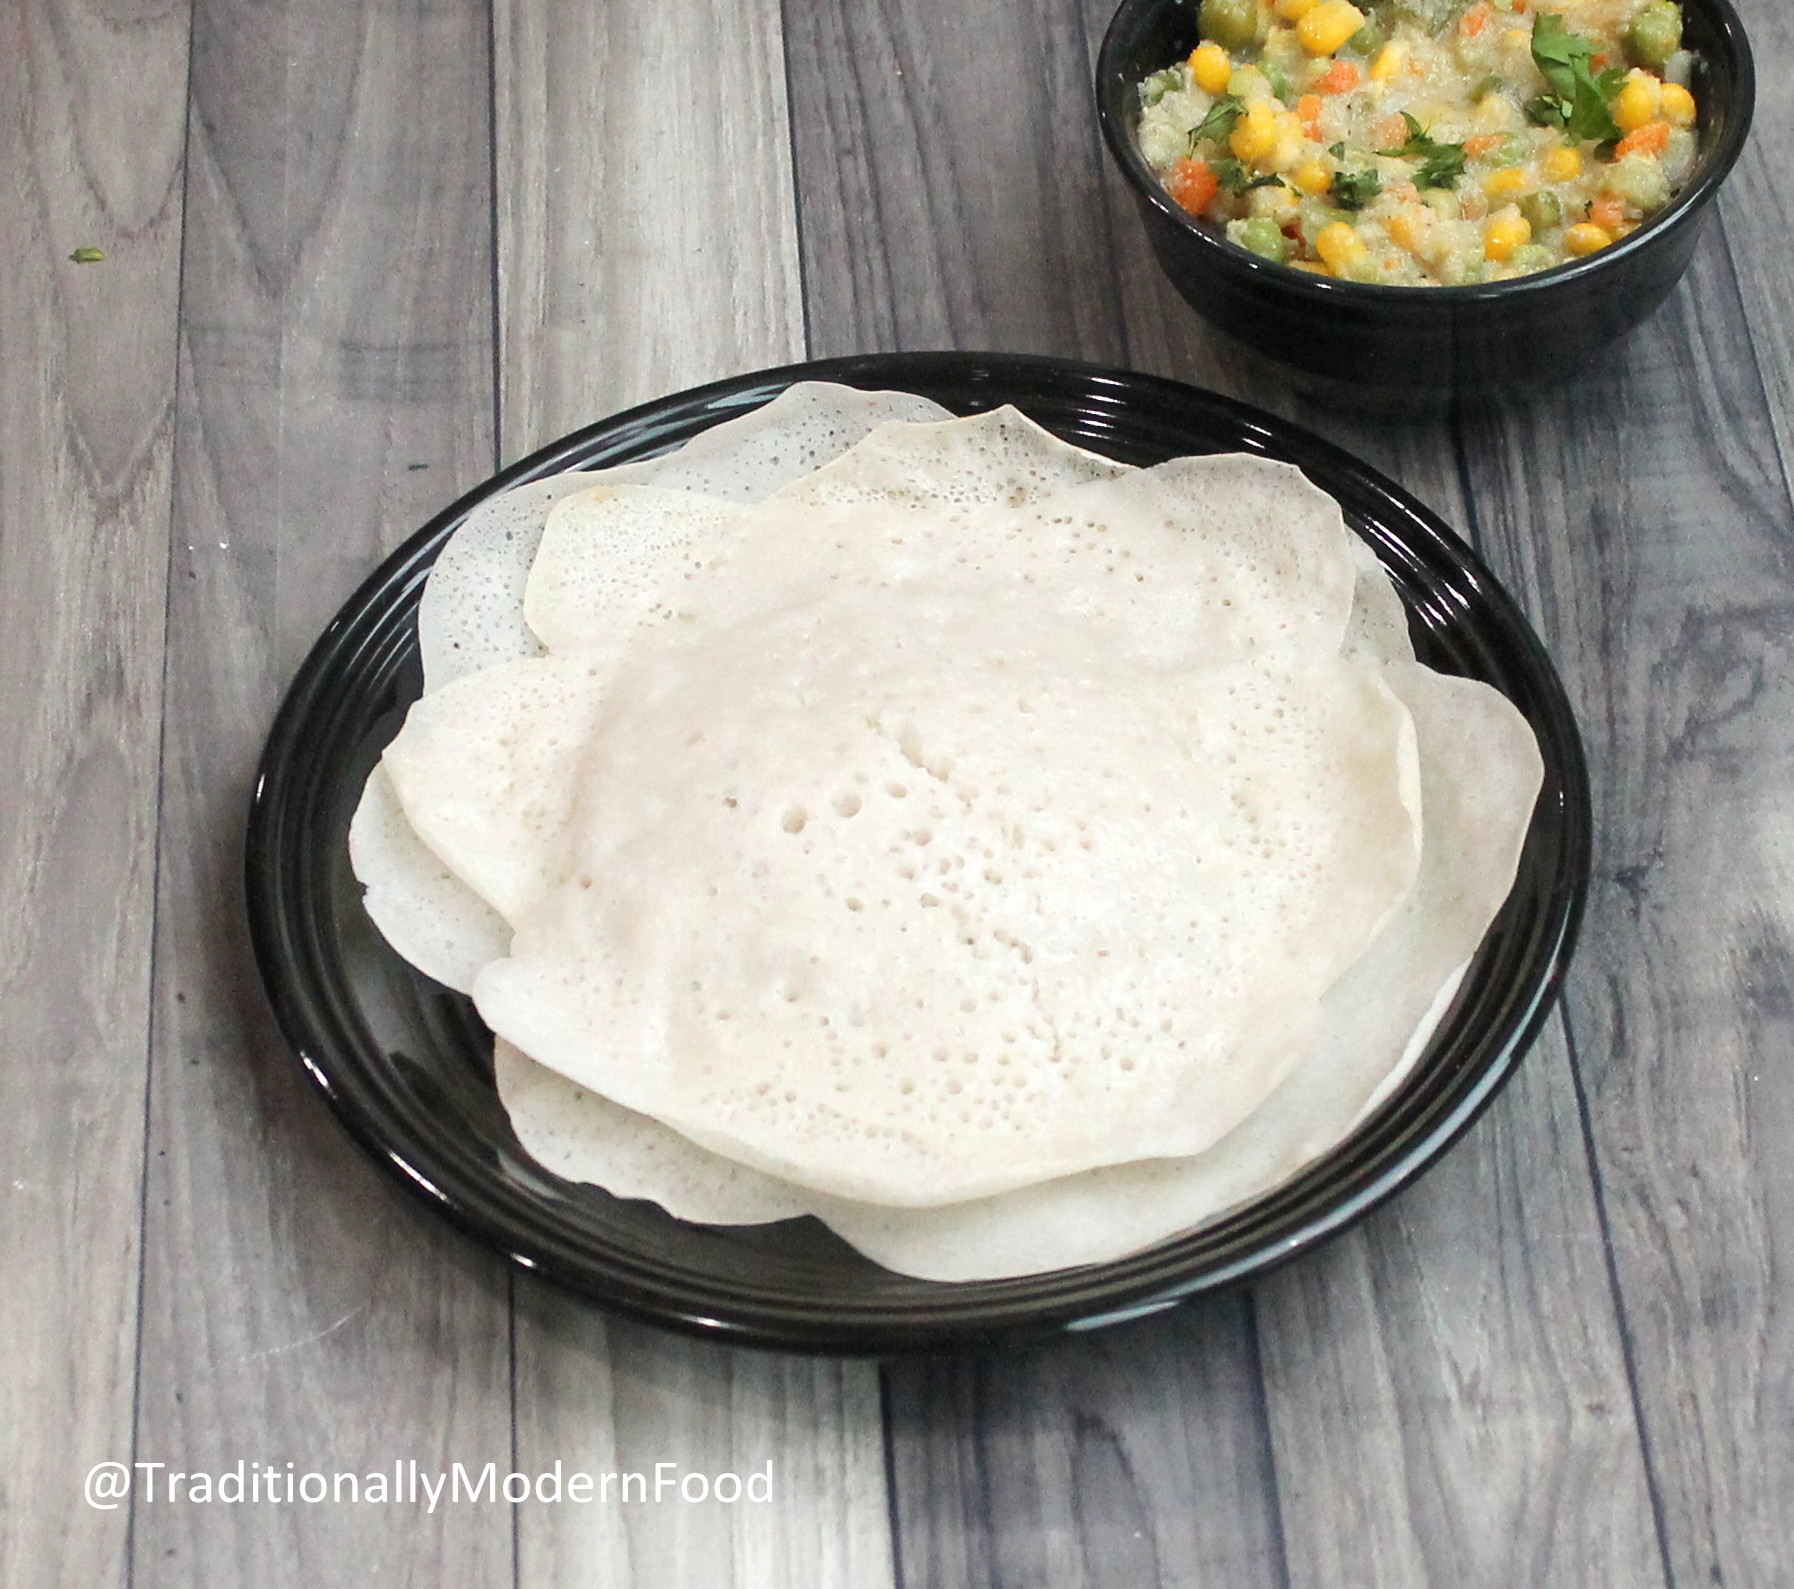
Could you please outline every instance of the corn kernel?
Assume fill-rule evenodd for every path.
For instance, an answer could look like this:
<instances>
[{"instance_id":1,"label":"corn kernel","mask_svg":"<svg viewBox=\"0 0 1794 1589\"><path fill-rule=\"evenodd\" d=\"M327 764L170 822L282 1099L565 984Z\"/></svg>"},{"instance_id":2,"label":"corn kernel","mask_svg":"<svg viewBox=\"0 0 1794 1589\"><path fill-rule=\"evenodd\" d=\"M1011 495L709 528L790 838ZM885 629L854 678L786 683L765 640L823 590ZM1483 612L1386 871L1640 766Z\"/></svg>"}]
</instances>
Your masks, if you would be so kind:
<instances>
[{"instance_id":1,"label":"corn kernel","mask_svg":"<svg viewBox=\"0 0 1794 1589\"><path fill-rule=\"evenodd\" d=\"M1321 0L1318 4L1301 18L1296 28L1299 41L1308 53L1315 56L1330 55L1343 46L1366 22L1365 14L1347 0Z\"/></svg>"},{"instance_id":2,"label":"corn kernel","mask_svg":"<svg viewBox=\"0 0 1794 1589\"><path fill-rule=\"evenodd\" d=\"M1346 222L1335 222L1322 229L1314 241L1315 251L1336 275L1342 273L1346 267L1365 254L1365 248L1352 226Z\"/></svg>"},{"instance_id":3,"label":"corn kernel","mask_svg":"<svg viewBox=\"0 0 1794 1589\"><path fill-rule=\"evenodd\" d=\"M1278 135L1276 117L1268 100L1251 103L1235 125L1229 139L1229 146L1234 155L1243 161L1257 161L1269 155L1275 147Z\"/></svg>"},{"instance_id":4,"label":"corn kernel","mask_svg":"<svg viewBox=\"0 0 1794 1589\"><path fill-rule=\"evenodd\" d=\"M1486 220L1483 227L1483 243L1485 258L1500 262L1506 261L1515 248L1529 241L1531 236L1531 226L1514 206L1508 206Z\"/></svg>"},{"instance_id":5,"label":"corn kernel","mask_svg":"<svg viewBox=\"0 0 1794 1589\"><path fill-rule=\"evenodd\" d=\"M1641 70L1635 69L1629 73L1625 82L1612 102L1611 111L1615 122L1623 132L1630 132L1656 118L1660 91L1657 80Z\"/></svg>"},{"instance_id":6,"label":"corn kernel","mask_svg":"<svg viewBox=\"0 0 1794 1589\"><path fill-rule=\"evenodd\" d=\"M1684 128L1693 126L1697 112L1694 96L1687 88L1679 84L1665 82L1660 91L1660 108L1662 116L1674 126Z\"/></svg>"},{"instance_id":7,"label":"corn kernel","mask_svg":"<svg viewBox=\"0 0 1794 1589\"><path fill-rule=\"evenodd\" d=\"M1223 47L1211 40L1200 45L1189 57L1189 63L1197 86L1210 95L1219 96L1225 92L1233 72L1233 65L1228 53Z\"/></svg>"},{"instance_id":8,"label":"corn kernel","mask_svg":"<svg viewBox=\"0 0 1794 1589\"><path fill-rule=\"evenodd\" d=\"M1291 179L1300 190L1312 195L1318 195L1328 191L1332 182L1333 168L1327 160L1315 157L1300 161L1290 173Z\"/></svg>"},{"instance_id":9,"label":"corn kernel","mask_svg":"<svg viewBox=\"0 0 1794 1589\"><path fill-rule=\"evenodd\" d=\"M1410 205L1399 210L1388 218L1385 228L1392 240L1412 254L1420 244L1425 217L1431 213L1419 205Z\"/></svg>"},{"instance_id":10,"label":"corn kernel","mask_svg":"<svg viewBox=\"0 0 1794 1589\"><path fill-rule=\"evenodd\" d=\"M1542 170L1548 179L1555 182L1570 182L1581 175L1583 164L1583 158L1579 150L1566 145L1561 145L1547 152L1542 161Z\"/></svg>"},{"instance_id":11,"label":"corn kernel","mask_svg":"<svg viewBox=\"0 0 1794 1589\"><path fill-rule=\"evenodd\" d=\"M1527 190L1530 184L1523 168L1509 167L1493 171L1483 182L1484 191L1491 200L1509 200L1517 198Z\"/></svg>"},{"instance_id":12,"label":"corn kernel","mask_svg":"<svg viewBox=\"0 0 1794 1589\"><path fill-rule=\"evenodd\" d=\"M1407 64L1410 53L1409 47L1402 41L1392 41L1384 46L1378 53L1370 67L1370 78L1379 83L1387 83L1393 80Z\"/></svg>"},{"instance_id":13,"label":"corn kernel","mask_svg":"<svg viewBox=\"0 0 1794 1589\"><path fill-rule=\"evenodd\" d=\"M1569 228L1564 235L1565 246L1570 254L1577 257L1583 257L1609 245L1612 239L1604 229L1590 223L1581 223Z\"/></svg>"},{"instance_id":14,"label":"corn kernel","mask_svg":"<svg viewBox=\"0 0 1794 1589\"><path fill-rule=\"evenodd\" d=\"M1512 131L1521 125L1521 112L1515 101L1507 95L1498 91L1493 91L1479 98L1474 109L1474 123L1480 131Z\"/></svg>"},{"instance_id":15,"label":"corn kernel","mask_svg":"<svg viewBox=\"0 0 1794 1589\"><path fill-rule=\"evenodd\" d=\"M1276 139L1268 162L1274 171L1285 172L1301 159L1308 142L1305 130L1299 117L1293 111L1283 111L1275 114Z\"/></svg>"},{"instance_id":16,"label":"corn kernel","mask_svg":"<svg viewBox=\"0 0 1794 1589\"><path fill-rule=\"evenodd\" d=\"M1282 20L1293 23L1297 22L1320 3L1320 0L1276 0L1274 7L1275 14Z\"/></svg>"}]
</instances>

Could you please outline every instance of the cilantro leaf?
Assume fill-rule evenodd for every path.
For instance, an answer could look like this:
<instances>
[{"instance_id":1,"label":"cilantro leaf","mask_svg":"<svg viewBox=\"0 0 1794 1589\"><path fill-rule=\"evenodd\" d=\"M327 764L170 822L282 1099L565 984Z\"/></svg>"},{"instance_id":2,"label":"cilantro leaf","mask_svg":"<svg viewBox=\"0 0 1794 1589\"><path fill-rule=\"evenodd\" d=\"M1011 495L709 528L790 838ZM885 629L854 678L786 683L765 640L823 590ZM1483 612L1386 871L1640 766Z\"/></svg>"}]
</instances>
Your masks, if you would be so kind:
<instances>
[{"instance_id":1,"label":"cilantro leaf","mask_svg":"<svg viewBox=\"0 0 1794 1589\"><path fill-rule=\"evenodd\" d=\"M1398 148L1378 152L1388 157L1417 158L1423 162L1415 175L1416 186L1423 188L1451 188L1464 173L1465 151L1463 144L1448 144L1435 141L1411 113L1402 112L1408 131L1408 139Z\"/></svg>"},{"instance_id":2,"label":"cilantro leaf","mask_svg":"<svg viewBox=\"0 0 1794 1589\"><path fill-rule=\"evenodd\" d=\"M1190 145L1192 153L1199 142L1210 139L1220 143L1228 138L1245 109L1243 101L1235 95L1223 94L1217 98L1204 118L1190 133Z\"/></svg>"},{"instance_id":3,"label":"cilantro leaf","mask_svg":"<svg viewBox=\"0 0 1794 1589\"><path fill-rule=\"evenodd\" d=\"M1222 190L1234 195L1240 195L1258 188L1276 185L1287 185L1282 177L1274 174L1251 176L1242 162L1237 159L1228 158L1212 162L1211 167Z\"/></svg>"},{"instance_id":4,"label":"cilantro leaf","mask_svg":"<svg viewBox=\"0 0 1794 1589\"><path fill-rule=\"evenodd\" d=\"M1543 12L1535 18L1531 47L1533 59L1552 92L1534 99L1525 109L1535 124L1559 126L1573 138L1602 144L1616 142L1622 134L1608 107L1624 80L1625 71L1615 68L1594 75L1590 65L1597 48L1593 41L1568 30L1561 16Z\"/></svg>"},{"instance_id":5,"label":"cilantro leaf","mask_svg":"<svg viewBox=\"0 0 1794 1589\"><path fill-rule=\"evenodd\" d=\"M1415 175L1416 186L1422 189L1451 189L1464 174L1465 154L1462 144L1438 145L1433 153L1425 160Z\"/></svg>"},{"instance_id":6,"label":"cilantro leaf","mask_svg":"<svg viewBox=\"0 0 1794 1589\"><path fill-rule=\"evenodd\" d=\"M1382 191L1381 179L1375 170L1366 169L1359 172L1335 171L1330 185L1329 197L1340 209L1351 211L1361 210L1378 197Z\"/></svg>"}]
</instances>

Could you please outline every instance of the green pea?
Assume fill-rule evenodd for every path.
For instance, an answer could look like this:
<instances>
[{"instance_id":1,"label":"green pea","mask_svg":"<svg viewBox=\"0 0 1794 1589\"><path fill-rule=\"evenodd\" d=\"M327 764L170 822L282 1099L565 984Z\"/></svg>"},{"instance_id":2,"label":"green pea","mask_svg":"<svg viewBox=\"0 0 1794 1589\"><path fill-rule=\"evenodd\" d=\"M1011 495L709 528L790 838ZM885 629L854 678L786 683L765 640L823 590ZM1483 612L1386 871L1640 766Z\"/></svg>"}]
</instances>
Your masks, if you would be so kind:
<instances>
[{"instance_id":1,"label":"green pea","mask_svg":"<svg viewBox=\"0 0 1794 1589\"><path fill-rule=\"evenodd\" d=\"M1624 35L1625 52L1634 65L1661 69L1681 47L1682 18L1679 6L1672 0L1651 0L1634 17Z\"/></svg>"},{"instance_id":2,"label":"green pea","mask_svg":"<svg viewBox=\"0 0 1794 1589\"><path fill-rule=\"evenodd\" d=\"M1266 217L1255 217L1250 219L1229 222L1226 230L1229 240L1268 260L1281 263L1287 259L1290 249L1289 241L1275 222Z\"/></svg>"},{"instance_id":3,"label":"green pea","mask_svg":"<svg viewBox=\"0 0 1794 1589\"><path fill-rule=\"evenodd\" d=\"M1515 248L1509 257L1508 264L1516 273L1530 273L1545 269L1557 262L1551 249L1536 243L1528 243Z\"/></svg>"},{"instance_id":4,"label":"green pea","mask_svg":"<svg viewBox=\"0 0 1794 1589\"><path fill-rule=\"evenodd\" d=\"M1278 64L1265 57L1260 63L1260 68L1270 86L1272 92L1279 101L1288 102L1291 97L1291 85L1288 77Z\"/></svg>"},{"instance_id":5,"label":"green pea","mask_svg":"<svg viewBox=\"0 0 1794 1589\"><path fill-rule=\"evenodd\" d=\"M1258 44L1262 12L1255 0L1201 0L1197 26L1202 36L1230 50L1244 50Z\"/></svg>"},{"instance_id":6,"label":"green pea","mask_svg":"<svg viewBox=\"0 0 1794 1589\"><path fill-rule=\"evenodd\" d=\"M1550 191L1539 191L1526 195L1520 202L1519 209L1536 234L1560 224L1562 217L1562 204L1558 195Z\"/></svg>"},{"instance_id":7,"label":"green pea","mask_svg":"<svg viewBox=\"0 0 1794 1589\"><path fill-rule=\"evenodd\" d=\"M1502 143L1484 157L1492 165L1498 167L1516 166L1525 163L1531 152L1531 147L1527 140L1517 135L1507 135Z\"/></svg>"},{"instance_id":8,"label":"green pea","mask_svg":"<svg viewBox=\"0 0 1794 1589\"><path fill-rule=\"evenodd\" d=\"M1366 58L1373 56L1387 41L1385 32L1379 27L1375 20L1369 20L1347 41L1347 48Z\"/></svg>"}]
</instances>

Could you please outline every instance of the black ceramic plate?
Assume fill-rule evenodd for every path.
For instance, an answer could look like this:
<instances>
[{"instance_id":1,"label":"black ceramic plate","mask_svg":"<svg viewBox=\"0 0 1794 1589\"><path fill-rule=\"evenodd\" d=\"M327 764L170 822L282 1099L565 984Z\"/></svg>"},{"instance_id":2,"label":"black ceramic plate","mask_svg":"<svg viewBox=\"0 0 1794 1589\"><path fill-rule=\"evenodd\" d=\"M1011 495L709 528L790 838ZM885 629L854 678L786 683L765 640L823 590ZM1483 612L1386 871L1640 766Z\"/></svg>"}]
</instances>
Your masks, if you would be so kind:
<instances>
[{"instance_id":1,"label":"black ceramic plate","mask_svg":"<svg viewBox=\"0 0 1794 1589\"><path fill-rule=\"evenodd\" d=\"M731 1342L829 1352L888 1352L964 1346L1118 1321L1263 1272L1351 1224L1438 1158L1498 1090L1541 1025L1570 953L1588 878L1591 816L1579 739L1558 679L1522 616L1473 554L1445 525L1395 486L1320 439L1235 402L1158 378L1040 359L947 353L861 357L753 374L652 403L582 431L518 464L439 515L380 567L325 631L293 683L265 750L248 831L246 887L255 951L279 1024L310 1075L358 1142L403 1183L491 1249L618 1312ZM1495 684L1526 713L1542 744L1546 778L1511 897L1480 950L1455 1006L1411 1079L1360 1133L1286 1186L1204 1229L1119 1262L1006 1281L947 1285L897 1276L864 1260L811 1220L728 1231L683 1224L650 1205L559 1181L519 1149L492 1085L489 1039L468 1002L416 973L387 948L364 915L347 860L346 830L366 774L421 687L414 614L422 584L443 542L474 504L525 479L648 456L769 398L800 377L919 392L963 413L1011 402L1070 441L1136 465L1182 454L1240 449L1294 462L1341 503L1348 523L1377 550L1406 602L1423 660Z\"/></svg>"}]
</instances>

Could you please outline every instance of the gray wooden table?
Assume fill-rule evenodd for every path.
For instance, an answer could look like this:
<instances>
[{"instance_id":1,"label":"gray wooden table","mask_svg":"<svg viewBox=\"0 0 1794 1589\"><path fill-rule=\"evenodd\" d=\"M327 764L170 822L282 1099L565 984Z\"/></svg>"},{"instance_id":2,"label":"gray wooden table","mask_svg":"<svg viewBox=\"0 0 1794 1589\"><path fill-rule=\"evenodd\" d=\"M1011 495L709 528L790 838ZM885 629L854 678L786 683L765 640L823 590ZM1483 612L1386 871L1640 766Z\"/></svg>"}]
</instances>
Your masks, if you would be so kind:
<instances>
[{"instance_id":1,"label":"gray wooden table","mask_svg":"<svg viewBox=\"0 0 1794 1589\"><path fill-rule=\"evenodd\" d=\"M1572 388L1482 418L1395 429L1304 406L1199 327L1156 275L1097 141L1086 87L1108 0L10 0L0 11L0 1517L0 1585L549 1585L1137 1589L1147 1586L1788 1586L1794 1579L1794 523L1790 505L1794 19L1777 0L1745 0L1763 86L1757 131L1686 282L1649 324ZM1056 353L1165 373L1242 395L1313 426L1393 474L1467 532L1529 607L1577 703L1593 767L1598 845L1590 918L1564 1006L1516 1082L1438 1171L1345 1238L1244 1293L1024 1355L884 1368L730 1352L607 1321L466 1243L416 1208L354 1151L279 1047L245 946L237 864L252 764L286 680L330 613L387 548L496 466L581 423L697 381L812 355L951 346ZM415 1459L420 1469L774 1471L771 1503L491 1504L387 1500L169 1500L167 1473L388 1471ZM84 1479L98 1462L164 1462L162 1491L90 1506Z\"/></svg>"}]
</instances>

